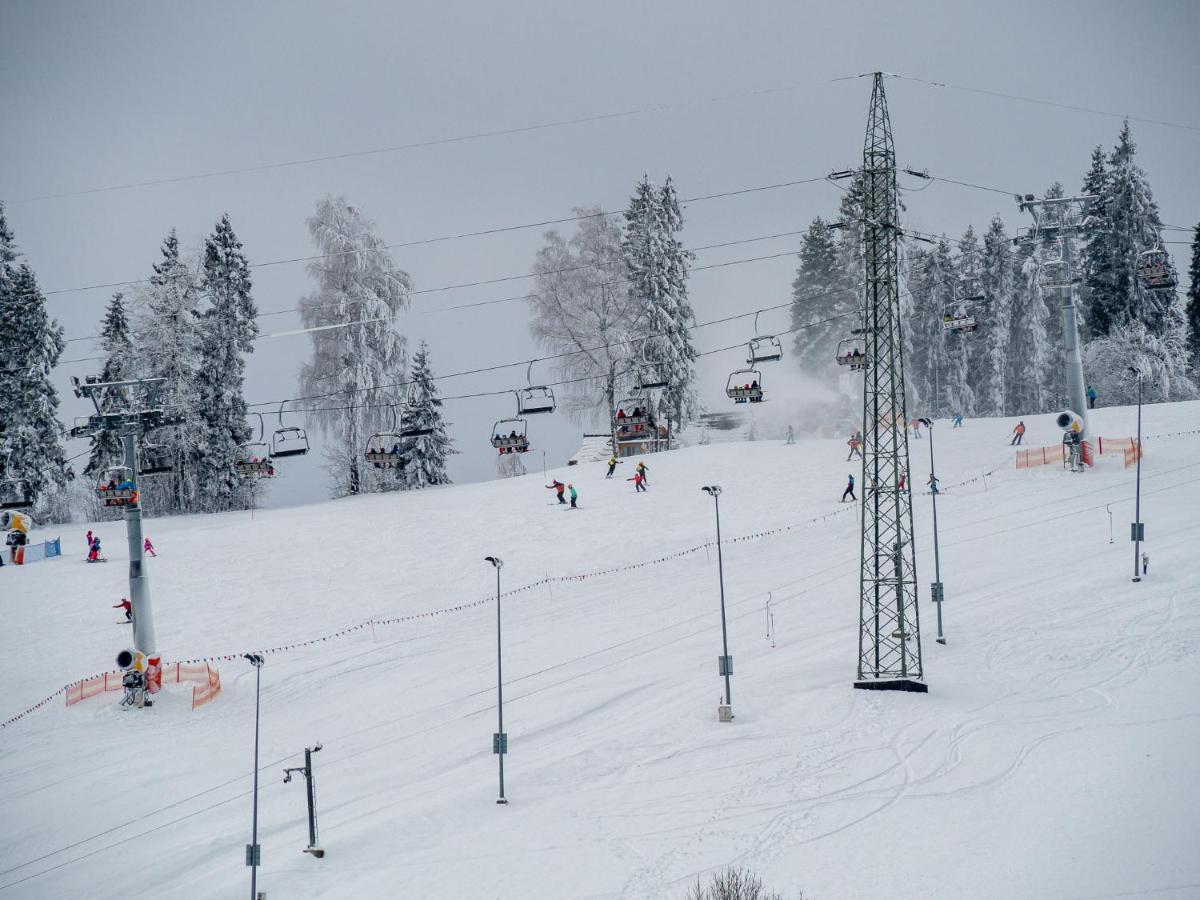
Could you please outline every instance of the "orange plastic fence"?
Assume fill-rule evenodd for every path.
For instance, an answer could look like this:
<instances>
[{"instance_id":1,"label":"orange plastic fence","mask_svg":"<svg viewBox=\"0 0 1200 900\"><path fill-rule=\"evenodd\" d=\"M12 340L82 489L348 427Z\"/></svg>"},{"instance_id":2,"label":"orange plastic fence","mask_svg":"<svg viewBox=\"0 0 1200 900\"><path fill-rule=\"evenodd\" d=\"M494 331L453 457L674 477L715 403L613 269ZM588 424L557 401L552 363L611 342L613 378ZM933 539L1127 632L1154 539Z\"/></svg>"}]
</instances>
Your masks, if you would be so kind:
<instances>
[{"instance_id":1,"label":"orange plastic fence","mask_svg":"<svg viewBox=\"0 0 1200 900\"><path fill-rule=\"evenodd\" d=\"M175 663L162 665L162 684L194 682L192 709L210 702L220 693L219 671L206 663L196 664ZM69 686L66 691L66 705L70 706L105 692L122 690L123 671L115 671L101 674Z\"/></svg>"},{"instance_id":2,"label":"orange plastic fence","mask_svg":"<svg viewBox=\"0 0 1200 900\"><path fill-rule=\"evenodd\" d=\"M1057 444L1036 448L1031 448L1017 451L1016 458L1016 468L1020 469L1034 467L1054 463L1064 462L1066 458L1064 445Z\"/></svg>"}]
</instances>

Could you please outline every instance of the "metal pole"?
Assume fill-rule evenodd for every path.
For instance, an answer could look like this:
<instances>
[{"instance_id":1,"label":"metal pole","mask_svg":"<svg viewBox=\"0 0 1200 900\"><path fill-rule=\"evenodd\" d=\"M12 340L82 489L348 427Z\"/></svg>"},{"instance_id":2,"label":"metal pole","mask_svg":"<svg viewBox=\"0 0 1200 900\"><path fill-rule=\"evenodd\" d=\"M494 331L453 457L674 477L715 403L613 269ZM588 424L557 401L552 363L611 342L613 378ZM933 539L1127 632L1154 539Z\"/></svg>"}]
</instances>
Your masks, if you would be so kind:
<instances>
[{"instance_id":1,"label":"metal pole","mask_svg":"<svg viewBox=\"0 0 1200 900\"><path fill-rule=\"evenodd\" d=\"M725 704L731 706L731 690L729 658L725 606L725 600L723 580L723 559L721 541L719 513L719 489L713 492L715 502L720 593L723 655L725 660Z\"/></svg>"},{"instance_id":2,"label":"metal pole","mask_svg":"<svg viewBox=\"0 0 1200 900\"><path fill-rule=\"evenodd\" d=\"M497 601L497 684L498 708L498 731L500 743L498 756L499 794L496 804L506 804L507 800L505 796L504 779L505 736L503 722L502 664L501 623L501 600L500 565L496 563Z\"/></svg>"},{"instance_id":3,"label":"metal pole","mask_svg":"<svg viewBox=\"0 0 1200 900\"><path fill-rule=\"evenodd\" d=\"M312 748L305 748L305 770L308 813L309 849L316 847L317 841L316 831L314 775L312 767Z\"/></svg>"},{"instance_id":4,"label":"metal pole","mask_svg":"<svg viewBox=\"0 0 1200 900\"><path fill-rule=\"evenodd\" d=\"M247 864L251 866L251 900L257 900L257 891L256 884L257 868L260 862L260 850L257 839L258 817L259 752L259 722L262 657L256 654L245 654L247 658L255 668L256 674L255 733L254 746L253 797L252 830L252 843L247 849Z\"/></svg>"},{"instance_id":5,"label":"metal pole","mask_svg":"<svg viewBox=\"0 0 1200 900\"><path fill-rule=\"evenodd\" d=\"M1140 582L1141 578L1139 567L1140 545L1143 527L1141 523L1140 510L1140 480L1141 458L1141 431L1143 388L1143 381L1140 371L1138 377L1138 395L1136 464L1135 521L1133 538L1135 543L1133 582Z\"/></svg>"},{"instance_id":6,"label":"metal pole","mask_svg":"<svg viewBox=\"0 0 1200 900\"><path fill-rule=\"evenodd\" d=\"M132 609L134 647L148 657L157 653L154 621L151 607L148 581L144 569L142 514L140 502L140 489L137 479L137 460L136 431L126 427L121 434L124 450L124 466L128 468L136 499L126 504L125 511L129 557L129 596Z\"/></svg>"},{"instance_id":7,"label":"metal pole","mask_svg":"<svg viewBox=\"0 0 1200 900\"><path fill-rule=\"evenodd\" d=\"M944 598L944 590L940 575L940 557L937 515L937 498L938 494L934 453L933 422L930 418L926 423L929 436L929 443L931 466L931 491L933 515L933 525L935 560L935 581L932 586L932 596L937 612L937 636L936 641L944 646L946 642L943 632L942 611L942 602Z\"/></svg>"}]
</instances>

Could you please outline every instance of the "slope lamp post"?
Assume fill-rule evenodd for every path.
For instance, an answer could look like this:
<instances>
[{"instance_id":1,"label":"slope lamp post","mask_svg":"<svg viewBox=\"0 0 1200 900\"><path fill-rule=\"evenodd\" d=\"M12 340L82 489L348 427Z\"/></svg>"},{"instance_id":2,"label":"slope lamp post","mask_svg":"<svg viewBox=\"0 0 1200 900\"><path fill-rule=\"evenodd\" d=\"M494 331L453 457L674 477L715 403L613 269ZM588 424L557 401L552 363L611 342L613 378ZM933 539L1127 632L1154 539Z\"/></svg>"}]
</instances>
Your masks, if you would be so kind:
<instances>
[{"instance_id":1,"label":"slope lamp post","mask_svg":"<svg viewBox=\"0 0 1200 900\"><path fill-rule=\"evenodd\" d=\"M505 796L504 777L504 757L507 751L507 736L504 731L503 720L502 661L501 626L501 595L500 572L504 562L499 557L489 556L485 560L493 565L496 571L497 642L497 679L498 725L497 731L493 736L493 752L498 758L499 795L496 803L503 806L508 802Z\"/></svg>"},{"instance_id":2,"label":"slope lamp post","mask_svg":"<svg viewBox=\"0 0 1200 900\"><path fill-rule=\"evenodd\" d=\"M722 655L719 659L719 675L724 676L725 690L724 701L719 710L719 719L724 722L732 719L731 685L730 678L732 671L732 659L728 650L723 573L723 559L720 530L719 507L719 497L722 491L719 485L702 486L703 491L711 496L714 500L716 520L721 619L722 633Z\"/></svg>"},{"instance_id":3,"label":"slope lamp post","mask_svg":"<svg viewBox=\"0 0 1200 900\"><path fill-rule=\"evenodd\" d=\"M943 630L942 611L942 604L944 597L944 587L940 577L940 557L937 512L938 485L936 475L934 451L933 420L927 417L923 417L918 420L925 425L929 438L930 462L931 473L930 478L933 518L933 527L935 562L935 580L931 585L931 596L937 612L937 643L945 645L946 641Z\"/></svg>"},{"instance_id":4,"label":"slope lamp post","mask_svg":"<svg viewBox=\"0 0 1200 900\"><path fill-rule=\"evenodd\" d=\"M1143 381L1141 370L1130 367L1129 371L1137 377L1138 391L1137 419L1136 470L1135 512L1135 521L1132 526L1131 537L1135 545L1134 560L1133 582L1141 582L1141 577L1139 565L1140 549L1140 543L1145 540L1144 529L1140 514L1141 460Z\"/></svg>"},{"instance_id":5,"label":"slope lamp post","mask_svg":"<svg viewBox=\"0 0 1200 900\"><path fill-rule=\"evenodd\" d=\"M246 863L251 869L251 900L257 900L257 888L256 884L257 868L261 862L261 851L257 840L258 824L259 740L259 726L261 671L264 661L262 655L250 653L243 656L255 667L256 677L255 725L254 752L252 831L252 842L246 846Z\"/></svg>"}]
</instances>

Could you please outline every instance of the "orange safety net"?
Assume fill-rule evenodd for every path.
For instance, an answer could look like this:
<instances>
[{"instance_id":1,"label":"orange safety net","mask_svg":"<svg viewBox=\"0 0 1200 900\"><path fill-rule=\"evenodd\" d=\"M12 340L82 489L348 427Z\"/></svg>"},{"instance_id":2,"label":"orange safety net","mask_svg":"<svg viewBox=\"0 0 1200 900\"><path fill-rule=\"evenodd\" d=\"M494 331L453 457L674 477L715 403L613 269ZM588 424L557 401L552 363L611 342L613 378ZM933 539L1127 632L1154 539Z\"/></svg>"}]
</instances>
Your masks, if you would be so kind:
<instances>
[{"instance_id":1,"label":"orange safety net","mask_svg":"<svg viewBox=\"0 0 1200 900\"><path fill-rule=\"evenodd\" d=\"M175 663L163 665L161 669L161 683L195 683L193 690L193 709L213 700L220 691L219 671L206 663L198 664ZM105 692L122 690L123 671L114 671L88 678L69 686L66 691L66 705L70 706Z\"/></svg>"}]
</instances>

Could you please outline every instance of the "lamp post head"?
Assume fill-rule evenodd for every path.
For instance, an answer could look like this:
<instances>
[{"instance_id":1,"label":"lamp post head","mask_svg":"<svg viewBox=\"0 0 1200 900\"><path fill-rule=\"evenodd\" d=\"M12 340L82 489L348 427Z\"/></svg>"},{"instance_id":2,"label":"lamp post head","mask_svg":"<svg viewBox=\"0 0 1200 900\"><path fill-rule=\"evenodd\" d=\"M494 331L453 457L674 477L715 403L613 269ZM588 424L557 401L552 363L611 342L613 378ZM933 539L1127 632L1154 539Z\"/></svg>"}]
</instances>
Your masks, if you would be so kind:
<instances>
[{"instance_id":1,"label":"lamp post head","mask_svg":"<svg viewBox=\"0 0 1200 900\"><path fill-rule=\"evenodd\" d=\"M264 663L264 657L260 654L249 653L244 654L244 658L248 660L251 664L257 668L262 666Z\"/></svg>"},{"instance_id":2,"label":"lamp post head","mask_svg":"<svg viewBox=\"0 0 1200 900\"><path fill-rule=\"evenodd\" d=\"M932 428L935 422L930 418L926 417L922 417L917 420L922 424L928 429Z\"/></svg>"},{"instance_id":3,"label":"lamp post head","mask_svg":"<svg viewBox=\"0 0 1200 900\"><path fill-rule=\"evenodd\" d=\"M503 566L503 562L500 558L492 556L488 556L484 559L490 563L498 570Z\"/></svg>"},{"instance_id":4,"label":"lamp post head","mask_svg":"<svg viewBox=\"0 0 1200 900\"><path fill-rule=\"evenodd\" d=\"M704 486L700 489L715 498L723 491L719 485L711 485L709 486Z\"/></svg>"}]
</instances>

